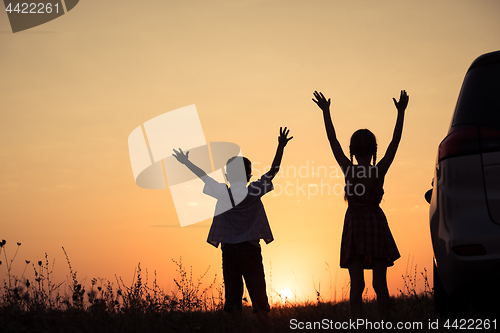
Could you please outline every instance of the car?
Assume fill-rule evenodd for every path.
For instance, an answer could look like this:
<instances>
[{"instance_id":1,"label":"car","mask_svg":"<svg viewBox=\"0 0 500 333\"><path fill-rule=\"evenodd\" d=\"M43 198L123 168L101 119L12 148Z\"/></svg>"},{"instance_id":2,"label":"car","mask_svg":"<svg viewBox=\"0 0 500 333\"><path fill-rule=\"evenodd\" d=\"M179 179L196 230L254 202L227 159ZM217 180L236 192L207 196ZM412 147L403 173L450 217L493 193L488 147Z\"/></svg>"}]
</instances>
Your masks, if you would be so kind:
<instances>
[{"instance_id":1,"label":"car","mask_svg":"<svg viewBox=\"0 0 500 333\"><path fill-rule=\"evenodd\" d=\"M434 300L437 313L445 313L463 300L469 300L486 296L497 290L500 279L500 50L482 55L473 61L465 76L447 136L439 144L432 187L424 196L430 204L429 216L431 237L434 255Z\"/></svg>"}]
</instances>

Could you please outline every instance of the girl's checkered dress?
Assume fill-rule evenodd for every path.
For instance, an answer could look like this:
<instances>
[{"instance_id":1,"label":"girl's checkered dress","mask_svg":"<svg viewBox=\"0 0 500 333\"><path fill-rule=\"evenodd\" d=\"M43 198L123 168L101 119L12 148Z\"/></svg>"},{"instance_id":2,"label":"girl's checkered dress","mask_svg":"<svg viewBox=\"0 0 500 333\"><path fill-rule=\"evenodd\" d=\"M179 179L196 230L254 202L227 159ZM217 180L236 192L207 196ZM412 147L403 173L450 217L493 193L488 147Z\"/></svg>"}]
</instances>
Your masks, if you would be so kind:
<instances>
[{"instance_id":1,"label":"girl's checkered dress","mask_svg":"<svg viewBox=\"0 0 500 333\"><path fill-rule=\"evenodd\" d=\"M348 203L348 207L345 218L341 246L340 267L347 268L349 260L355 258L364 258L364 268L371 268L371 258L382 258L387 260L387 265L392 266L394 261L400 257L400 255L388 225L385 215L379 206L384 192L381 187L365 187L365 191L363 195L346 195Z\"/></svg>"}]
</instances>

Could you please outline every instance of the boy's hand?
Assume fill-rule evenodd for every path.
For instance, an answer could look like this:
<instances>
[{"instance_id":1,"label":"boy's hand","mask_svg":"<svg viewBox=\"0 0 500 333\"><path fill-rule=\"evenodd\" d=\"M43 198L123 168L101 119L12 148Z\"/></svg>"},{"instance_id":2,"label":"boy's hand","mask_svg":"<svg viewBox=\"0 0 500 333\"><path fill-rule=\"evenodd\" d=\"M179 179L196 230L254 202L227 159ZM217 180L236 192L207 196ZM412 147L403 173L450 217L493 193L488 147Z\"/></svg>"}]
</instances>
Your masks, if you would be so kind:
<instances>
[{"instance_id":1,"label":"boy's hand","mask_svg":"<svg viewBox=\"0 0 500 333\"><path fill-rule=\"evenodd\" d=\"M329 111L331 101L330 98L327 101L326 99L322 93L320 92L315 91L314 93L314 97L318 100L312 99L323 111Z\"/></svg>"},{"instance_id":2,"label":"boy's hand","mask_svg":"<svg viewBox=\"0 0 500 333\"><path fill-rule=\"evenodd\" d=\"M283 130L281 126L280 129L280 135L278 138L279 146L284 147L287 145L288 141L290 141L293 137L293 136L289 138L287 137L289 133L290 130L289 129L288 131L286 126Z\"/></svg>"},{"instance_id":3,"label":"boy's hand","mask_svg":"<svg viewBox=\"0 0 500 333\"><path fill-rule=\"evenodd\" d=\"M406 92L405 90L401 90L399 103L398 103L394 97L393 100L398 111L399 112L404 112L407 107L409 101L409 97Z\"/></svg>"},{"instance_id":4,"label":"boy's hand","mask_svg":"<svg viewBox=\"0 0 500 333\"><path fill-rule=\"evenodd\" d=\"M175 154L172 154L180 163L185 164L189 161L188 158L189 151L188 150L185 154L179 147L179 151L175 150L175 149L173 150Z\"/></svg>"}]
</instances>

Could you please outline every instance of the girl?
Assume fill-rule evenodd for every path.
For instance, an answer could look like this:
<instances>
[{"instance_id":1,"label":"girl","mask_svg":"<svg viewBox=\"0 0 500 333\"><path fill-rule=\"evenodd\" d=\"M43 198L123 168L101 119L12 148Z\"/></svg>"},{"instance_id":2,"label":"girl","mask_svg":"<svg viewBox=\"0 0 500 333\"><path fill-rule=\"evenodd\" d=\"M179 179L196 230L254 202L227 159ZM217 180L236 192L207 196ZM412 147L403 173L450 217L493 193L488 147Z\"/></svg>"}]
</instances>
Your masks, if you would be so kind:
<instances>
[{"instance_id":1,"label":"girl","mask_svg":"<svg viewBox=\"0 0 500 333\"><path fill-rule=\"evenodd\" d=\"M395 156L401 138L405 111L409 100L407 92L402 89L399 102L392 98L398 111L397 119L392 140L383 158L377 164L377 145L375 136L368 129L360 129L352 135L350 143L350 159L346 157L336 136L330 113L330 99L326 100L323 94L315 91L313 100L323 111L324 120L327 134L334 156L344 173L346 185L345 190L345 198L349 204L346 212L342 237L340 267L348 269L351 281L350 300L350 308L351 318L361 318L362 294L365 286L363 269L373 269L373 287L377 295L377 300L380 317L387 317L389 297L386 277L387 269L400 255L387 223L387 219L379 206L384 192L383 188L384 178ZM357 164L353 164L353 157L356 157Z\"/></svg>"}]
</instances>

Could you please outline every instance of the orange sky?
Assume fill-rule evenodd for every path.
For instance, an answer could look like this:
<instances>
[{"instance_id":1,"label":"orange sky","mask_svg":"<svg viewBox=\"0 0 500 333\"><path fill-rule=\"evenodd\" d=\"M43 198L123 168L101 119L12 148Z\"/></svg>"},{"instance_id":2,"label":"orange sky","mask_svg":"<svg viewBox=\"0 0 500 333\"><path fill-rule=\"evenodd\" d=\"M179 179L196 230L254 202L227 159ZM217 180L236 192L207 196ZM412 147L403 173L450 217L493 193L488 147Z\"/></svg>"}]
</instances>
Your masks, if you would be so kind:
<instances>
[{"instance_id":1,"label":"orange sky","mask_svg":"<svg viewBox=\"0 0 500 333\"><path fill-rule=\"evenodd\" d=\"M332 98L332 116L340 142L346 151L351 133L360 128L368 128L376 134L381 158L390 140L397 113L391 100L404 88L410 96L402 141L393 166L387 174L382 205L402 256L388 272L390 294L402 288L408 260L431 272L432 251L428 225L428 207L422 196L430 187L437 146L446 134L462 81L469 64L480 54L500 49L500 1L484 1L270 1L266 0L166 1L155 0L145 3L83 0L69 13L53 21L23 32L12 34L6 13L0 13L0 239L6 239L9 255L15 251L15 242L23 242L13 269L21 274L24 260L40 261L46 252L56 260L54 271L57 281L64 280L68 272L61 246L65 247L80 278L121 276L130 283L136 263L157 273L160 284L169 289L175 272L171 259L180 258L199 275L210 265L209 277L221 276L221 252L205 242L210 220L180 229L169 190L144 190L134 184L126 140L133 129L153 117L190 104L196 104L207 141L224 141L237 143L260 171L273 160L280 126L289 126L294 137L285 150L282 167L337 166L326 139L321 112L311 100L314 89ZM315 299L314 286L329 300L336 290L338 300L348 283L348 272L339 268L340 239L346 205L341 196L323 194L310 197L300 194L267 195L263 200L276 241L263 247L266 275L274 290L291 289L299 299ZM284 186L289 182L314 186L326 182L343 184L343 178L295 177L286 173L274 183ZM369 295L373 294L368 278Z\"/></svg>"}]
</instances>

